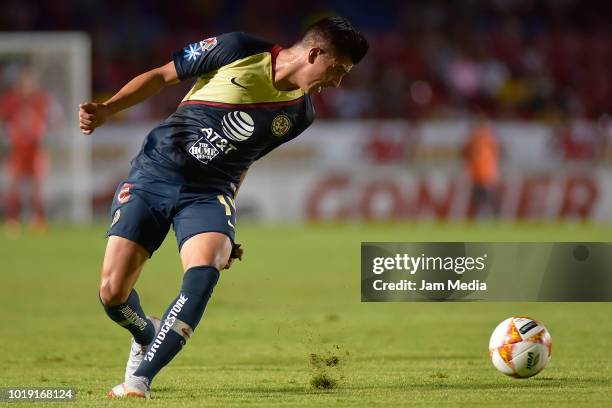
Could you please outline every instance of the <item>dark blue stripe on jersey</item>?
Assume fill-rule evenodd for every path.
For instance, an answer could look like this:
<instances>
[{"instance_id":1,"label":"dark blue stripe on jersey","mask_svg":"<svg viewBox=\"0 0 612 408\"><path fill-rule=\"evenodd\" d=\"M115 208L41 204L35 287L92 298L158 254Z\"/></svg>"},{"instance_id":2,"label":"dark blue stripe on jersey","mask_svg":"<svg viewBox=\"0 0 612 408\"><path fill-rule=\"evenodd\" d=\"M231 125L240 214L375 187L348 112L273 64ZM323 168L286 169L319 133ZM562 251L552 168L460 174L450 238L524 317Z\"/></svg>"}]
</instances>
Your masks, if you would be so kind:
<instances>
[{"instance_id":1,"label":"dark blue stripe on jersey","mask_svg":"<svg viewBox=\"0 0 612 408\"><path fill-rule=\"evenodd\" d=\"M234 32L219 35L211 38L216 38L217 43L209 49L205 49L200 43L207 44L203 41L189 44L184 48L173 53L173 60L177 71L178 77L181 81L190 78L197 77L205 73L218 69L235 61L253 55L268 51L272 48L273 44L242 32Z\"/></svg>"}]
</instances>

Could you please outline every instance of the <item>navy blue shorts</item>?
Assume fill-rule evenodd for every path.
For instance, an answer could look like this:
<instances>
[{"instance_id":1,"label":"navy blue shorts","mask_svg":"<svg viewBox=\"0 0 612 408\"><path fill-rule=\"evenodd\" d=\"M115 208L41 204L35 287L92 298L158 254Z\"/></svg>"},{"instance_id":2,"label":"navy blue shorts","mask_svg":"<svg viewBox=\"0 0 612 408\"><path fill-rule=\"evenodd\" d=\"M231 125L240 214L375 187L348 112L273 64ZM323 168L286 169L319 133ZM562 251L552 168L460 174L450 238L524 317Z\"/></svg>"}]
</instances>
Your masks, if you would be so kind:
<instances>
[{"instance_id":1,"label":"navy blue shorts","mask_svg":"<svg viewBox=\"0 0 612 408\"><path fill-rule=\"evenodd\" d=\"M136 169L132 169L127 179L121 182L113 199L111 210L112 221L106 236L114 235L126 238L141 245L152 255L162 244L172 224L179 248L179 250L188 238L203 232L218 232L227 235L233 244L235 237L235 220L236 214L235 203L231 197L216 191L194 189L152 178Z\"/></svg>"}]
</instances>

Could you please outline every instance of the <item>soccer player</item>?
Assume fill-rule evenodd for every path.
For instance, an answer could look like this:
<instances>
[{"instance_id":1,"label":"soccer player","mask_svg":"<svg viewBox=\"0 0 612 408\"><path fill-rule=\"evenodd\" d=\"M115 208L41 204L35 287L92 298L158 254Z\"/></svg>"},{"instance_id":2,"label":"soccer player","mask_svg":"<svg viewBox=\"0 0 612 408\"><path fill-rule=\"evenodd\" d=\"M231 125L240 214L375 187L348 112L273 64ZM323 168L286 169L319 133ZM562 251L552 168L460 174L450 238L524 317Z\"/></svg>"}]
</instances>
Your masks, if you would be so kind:
<instances>
[{"instance_id":1,"label":"soccer player","mask_svg":"<svg viewBox=\"0 0 612 408\"><path fill-rule=\"evenodd\" d=\"M49 128L58 125L60 121L61 111L57 102L50 93L41 88L39 74L32 66L26 65L21 68L14 86L0 96L0 121L5 125L11 148L7 163L9 184L7 190L6 218L5 225L8 233L12 233L18 231L20 227L21 199L21 190L25 182L29 180L32 184L31 203L33 216L32 221L33 228L38 231L44 231L46 227L45 206L43 196L43 187L48 167L48 158L43 146L43 142Z\"/></svg>"},{"instance_id":2,"label":"soccer player","mask_svg":"<svg viewBox=\"0 0 612 408\"><path fill-rule=\"evenodd\" d=\"M310 95L326 87L338 87L343 77L364 57L368 49L367 40L342 17L329 17L314 23L294 45L285 48L240 32L224 34L193 43L174 53L172 62L135 77L107 102L80 104L80 126L84 134L90 134L111 115L140 102L169 85L192 78L198 78L175 112L148 134L138 155L134 158L128 178L119 185L112 204L112 221L101 276L99 296L107 315L134 336L123 383L108 392L111 397L135 396L149 398L151 380L181 350L196 328L219 277L219 271L230 267L234 259L242 259L242 250L235 242L235 197L249 166L275 148L299 135L313 122L314 112ZM133 287L146 261L162 243L172 223L175 233L184 272L181 289L160 320L146 316Z\"/></svg>"}]
</instances>

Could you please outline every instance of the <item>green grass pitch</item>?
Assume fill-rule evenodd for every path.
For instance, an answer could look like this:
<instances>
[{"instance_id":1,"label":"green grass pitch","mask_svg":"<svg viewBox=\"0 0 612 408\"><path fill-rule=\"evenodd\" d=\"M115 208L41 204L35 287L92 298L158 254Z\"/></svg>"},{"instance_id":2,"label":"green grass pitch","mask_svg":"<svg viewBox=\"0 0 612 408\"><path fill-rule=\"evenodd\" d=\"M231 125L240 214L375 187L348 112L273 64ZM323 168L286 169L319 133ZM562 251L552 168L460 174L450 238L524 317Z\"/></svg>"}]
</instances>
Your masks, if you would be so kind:
<instances>
[{"instance_id":1,"label":"green grass pitch","mask_svg":"<svg viewBox=\"0 0 612 408\"><path fill-rule=\"evenodd\" d=\"M245 261L223 273L200 327L182 352L153 382L153 399L146 406L268 406L495 407L599 407L612 405L612 318L612 303L360 303L359 241L610 241L612 227L588 225L479 225L433 224L369 225L339 225L296 227L242 225L237 239L245 245ZM106 319L97 297L98 276L105 244L103 226L80 229L54 226L46 236L23 235L18 240L0 236L0 386L74 387L78 391L76 406L121 406L145 404L140 400L112 401L104 396L109 388L121 381L129 346L129 334ZM554 338L551 364L538 376L524 380L511 379L495 371L487 356L488 336L499 321L515 314L530 315L544 322ZM180 287L181 271L174 238L171 234L159 252L149 261L137 286L146 313L160 315ZM323 374L338 384L331 390L312 389L310 380Z\"/></svg>"}]
</instances>

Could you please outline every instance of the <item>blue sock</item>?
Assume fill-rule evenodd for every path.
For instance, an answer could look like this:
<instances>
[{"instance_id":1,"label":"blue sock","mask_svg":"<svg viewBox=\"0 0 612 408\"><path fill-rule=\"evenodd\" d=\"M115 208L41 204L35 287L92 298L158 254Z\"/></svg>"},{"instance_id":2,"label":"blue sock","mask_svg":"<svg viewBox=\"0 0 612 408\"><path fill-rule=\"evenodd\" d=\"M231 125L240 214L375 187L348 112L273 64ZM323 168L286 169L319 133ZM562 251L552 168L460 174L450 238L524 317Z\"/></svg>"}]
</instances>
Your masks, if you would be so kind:
<instances>
[{"instance_id":1,"label":"blue sock","mask_svg":"<svg viewBox=\"0 0 612 408\"><path fill-rule=\"evenodd\" d=\"M185 272L180 293L170 305L163 316L161 328L148 348L142 363L133 375L138 376L144 376L151 382L154 377L163 367L169 363L185 344L202 318L206 305L219 278L219 271L213 266L198 266L191 268Z\"/></svg>"},{"instance_id":2,"label":"blue sock","mask_svg":"<svg viewBox=\"0 0 612 408\"><path fill-rule=\"evenodd\" d=\"M142 345L146 345L150 343L155 335L155 330L153 324L147 318L141 306L137 292L133 288L125 303L119 305L111 306L106 305L100 300L107 315L114 321L131 332L136 342Z\"/></svg>"}]
</instances>

